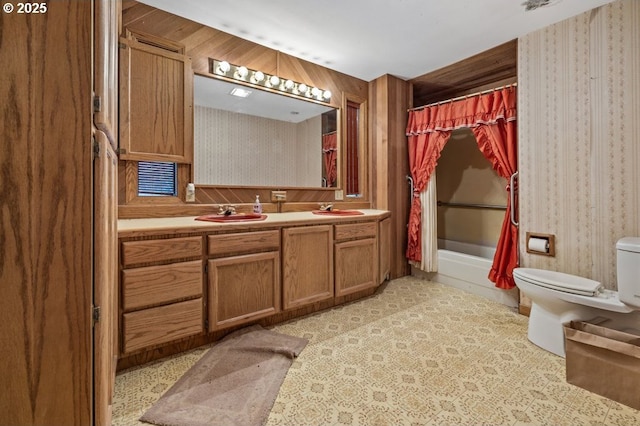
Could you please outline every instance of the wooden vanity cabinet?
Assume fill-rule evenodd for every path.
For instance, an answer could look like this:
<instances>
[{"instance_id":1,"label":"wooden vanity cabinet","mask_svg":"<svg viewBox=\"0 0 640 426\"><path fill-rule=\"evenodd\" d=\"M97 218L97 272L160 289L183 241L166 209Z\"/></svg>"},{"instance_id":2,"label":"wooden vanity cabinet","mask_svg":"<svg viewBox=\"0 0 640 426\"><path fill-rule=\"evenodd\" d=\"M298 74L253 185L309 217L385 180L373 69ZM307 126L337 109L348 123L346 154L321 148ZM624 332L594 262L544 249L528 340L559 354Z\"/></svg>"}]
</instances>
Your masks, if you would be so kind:
<instances>
[{"instance_id":1,"label":"wooden vanity cabinet","mask_svg":"<svg viewBox=\"0 0 640 426\"><path fill-rule=\"evenodd\" d=\"M377 286L379 282L377 266L378 262L377 238L378 226L377 222L367 222L363 223L341 224L335 225L335 295L338 297Z\"/></svg>"},{"instance_id":2,"label":"wooden vanity cabinet","mask_svg":"<svg viewBox=\"0 0 640 426\"><path fill-rule=\"evenodd\" d=\"M215 341L228 329L258 322L271 324L372 294L377 286L389 275L389 215L349 219L310 218L301 211L298 221L294 212L273 219L271 223L254 223L243 225L180 228L182 224L162 230L122 230L120 237L121 296L119 304L120 320L120 367L124 368ZM182 217L175 221L184 222Z\"/></svg>"},{"instance_id":3,"label":"wooden vanity cabinet","mask_svg":"<svg viewBox=\"0 0 640 426\"><path fill-rule=\"evenodd\" d=\"M268 230L263 231L208 235L207 242L209 260L207 264L208 288L208 328L209 332L245 323L280 312L280 290L280 230Z\"/></svg>"},{"instance_id":4,"label":"wooden vanity cabinet","mask_svg":"<svg viewBox=\"0 0 640 426\"><path fill-rule=\"evenodd\" d=\"M291 227L283 229L282 263L283 279L283 309L290 309L329 299L334 298L333 267L333 225L318 225L314 226Z\"/></svg>"},{"instance_id":5,"label":"wooden vanity cabinet","mask_svg":"<svg viewBox=\"0 0 640 426\"><path fill-rule=\"evenodd\" d=\"M121 261L122 265L121 280L121 352L125 354L197 334L203 332L203 266L202 261L203 249L201 236L121 242Z\"/></svg>"}]
</instances>

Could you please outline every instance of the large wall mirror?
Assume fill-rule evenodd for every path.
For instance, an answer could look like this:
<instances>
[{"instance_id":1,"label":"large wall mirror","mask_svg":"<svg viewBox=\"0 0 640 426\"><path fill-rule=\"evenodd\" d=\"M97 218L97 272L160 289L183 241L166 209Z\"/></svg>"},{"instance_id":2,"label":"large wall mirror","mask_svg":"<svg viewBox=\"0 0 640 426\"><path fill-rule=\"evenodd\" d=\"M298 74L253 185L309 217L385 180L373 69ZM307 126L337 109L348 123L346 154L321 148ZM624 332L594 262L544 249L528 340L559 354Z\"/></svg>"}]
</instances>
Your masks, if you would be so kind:
<instances>
[{"instance_id":1,"label":"large wall mirror","mask_svg":"<svg viewBox=\"0 0 640 426\"><path fill-rule=\"evenodd\" d=\"M338 177L338 111L329 106L297 99L234 83L200 75L194 75L194 182L203 185L301 187L337 187ZM237 96L241 91L250 92L246 97Z\"/></svg>"}]
</instances>

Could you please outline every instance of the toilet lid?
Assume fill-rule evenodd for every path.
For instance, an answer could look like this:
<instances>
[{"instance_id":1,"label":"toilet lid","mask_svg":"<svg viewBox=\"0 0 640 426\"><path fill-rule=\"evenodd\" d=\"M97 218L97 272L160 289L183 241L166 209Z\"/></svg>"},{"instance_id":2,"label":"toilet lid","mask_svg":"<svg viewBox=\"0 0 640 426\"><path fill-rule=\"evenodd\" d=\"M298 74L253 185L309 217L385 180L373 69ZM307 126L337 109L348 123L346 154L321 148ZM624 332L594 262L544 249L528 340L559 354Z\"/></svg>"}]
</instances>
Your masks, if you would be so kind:
<instances>
[{"instance_id":1,"label":"toilet lid","mask_svg":"<svg viewBox=\"0 0 640 426\"><path fill-rule=\"evenodd\" d=\"M553 271L529 268L515 268L513 274L519 278L529 282L533 284L559 291L575 294L590 296L594 296L599 292L602 287L601 283L597 281L569 274Z\"/></svg>"}]
</instances>

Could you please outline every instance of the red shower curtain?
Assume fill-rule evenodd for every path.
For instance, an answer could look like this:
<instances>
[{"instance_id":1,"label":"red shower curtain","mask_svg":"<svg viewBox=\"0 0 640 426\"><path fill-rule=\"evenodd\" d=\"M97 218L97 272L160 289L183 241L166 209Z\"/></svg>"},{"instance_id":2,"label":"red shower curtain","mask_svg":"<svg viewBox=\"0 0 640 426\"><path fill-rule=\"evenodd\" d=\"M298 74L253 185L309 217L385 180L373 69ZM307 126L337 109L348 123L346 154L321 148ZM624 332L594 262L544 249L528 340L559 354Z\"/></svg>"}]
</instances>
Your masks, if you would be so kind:
<instances>
[{"instance_id":1,"label":"red shower curtain","mask_svg":"<svg viewBox=\"0 0 640 426\"><path fill-rule=\"evenodd\" d=\"M335 185L337 177L337 133L334 132L322 135L322 147L325 170L326 171L327 187L331 187Z\"/></svg>"},{"instance_id":2,"label":"red shower curtain","mask_svg":"<svg viewBox=\"0 0 640 426\"><path fill-rule=\"evenodd\" d=\"M517 169L516 87L509 87L503 89L457 101L428 107L418 110L410 111L406 133L408 137L409 162L415 189L409 220L407 258L417 262L421 261L420 222L421 209L419 194L425 188L434 169L441 152L453 129L465 127L471 128L478 142L479 149L491 163L494 170L502 177L508 179ZM510 220L512 206L508 197L507 207L497 248L489 278L498 288L509 289L515 287L512 274L513 268L517 266L517 228ZM507 192L512 190L507 183Z\"/></svg>"}]
</instances>

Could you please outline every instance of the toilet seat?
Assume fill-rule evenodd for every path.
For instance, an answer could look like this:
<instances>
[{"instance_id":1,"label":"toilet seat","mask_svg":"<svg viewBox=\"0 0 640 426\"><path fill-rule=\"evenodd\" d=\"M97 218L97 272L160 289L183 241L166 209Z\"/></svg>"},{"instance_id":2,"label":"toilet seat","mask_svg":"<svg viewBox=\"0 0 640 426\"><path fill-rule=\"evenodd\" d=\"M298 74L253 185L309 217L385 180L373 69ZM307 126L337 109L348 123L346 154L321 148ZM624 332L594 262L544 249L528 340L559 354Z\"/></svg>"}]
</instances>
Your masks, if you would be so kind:
<instances>
[{"instance_id":1,"label":"toilet seat","mask_svg":"<svg viewBox=\"0 0 640 426\"><path fill-rule=\"evenodd\" d=\"M520 279L535 285L566 293L592 297L597 295L603 288L600 282L586 278L554 271L543 270L530 268L516 268L512 273Z\"/></svg>"}]
</instances>

